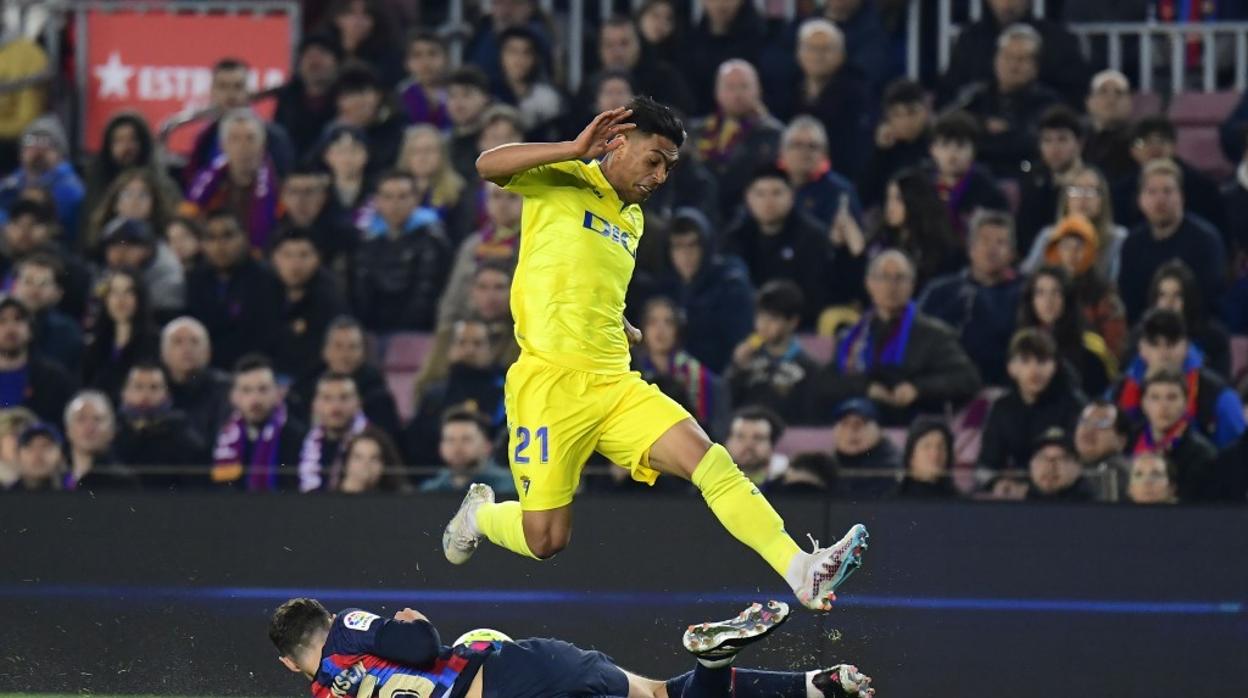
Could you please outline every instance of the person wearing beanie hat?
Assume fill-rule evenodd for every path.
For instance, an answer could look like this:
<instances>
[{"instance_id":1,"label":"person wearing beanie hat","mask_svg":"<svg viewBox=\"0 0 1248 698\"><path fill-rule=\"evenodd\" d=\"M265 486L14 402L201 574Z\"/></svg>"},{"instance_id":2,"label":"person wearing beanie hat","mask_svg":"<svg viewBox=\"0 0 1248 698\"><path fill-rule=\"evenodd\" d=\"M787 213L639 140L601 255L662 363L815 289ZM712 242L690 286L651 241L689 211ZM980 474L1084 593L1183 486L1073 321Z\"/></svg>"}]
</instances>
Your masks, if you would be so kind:
<instances>
[{"instance_id":1,"label":"person wearing beanie hat","mask_svg":"<svg viewBox=\"0 0 1248 698\"><path fill-rule=\"evenodd\" d=\"M71 244L77 233L79 216L86 189L69 161L68 140L64 129L55 115L47 114L32 121L23 131L19 143L19 168L0 182L0 208L7 209L18 199L22 191L34 187L46 189L50 192L62 230L62 243Z\"/></svg>"}]
</instances>

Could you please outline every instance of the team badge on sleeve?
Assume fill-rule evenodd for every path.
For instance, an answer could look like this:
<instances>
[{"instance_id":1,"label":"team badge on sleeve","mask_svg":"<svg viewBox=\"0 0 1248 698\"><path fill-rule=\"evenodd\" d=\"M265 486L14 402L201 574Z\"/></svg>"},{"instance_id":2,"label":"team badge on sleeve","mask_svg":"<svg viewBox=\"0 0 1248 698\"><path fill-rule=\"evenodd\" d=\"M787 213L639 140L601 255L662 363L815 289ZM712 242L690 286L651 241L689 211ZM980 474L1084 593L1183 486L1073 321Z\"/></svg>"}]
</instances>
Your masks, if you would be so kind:
<instances>
[{"instance_id":1,"label":"team badge on sleeve","mask_svg":"<svg viewBox=\"0 0 1248 698\"><path fill-rule=\"evenodd\" d=\"M354 611L344 616L343 625L347 628L359 631L367 631L373 622L380 617L365 611Z\"/></svg>"}]
</instances>

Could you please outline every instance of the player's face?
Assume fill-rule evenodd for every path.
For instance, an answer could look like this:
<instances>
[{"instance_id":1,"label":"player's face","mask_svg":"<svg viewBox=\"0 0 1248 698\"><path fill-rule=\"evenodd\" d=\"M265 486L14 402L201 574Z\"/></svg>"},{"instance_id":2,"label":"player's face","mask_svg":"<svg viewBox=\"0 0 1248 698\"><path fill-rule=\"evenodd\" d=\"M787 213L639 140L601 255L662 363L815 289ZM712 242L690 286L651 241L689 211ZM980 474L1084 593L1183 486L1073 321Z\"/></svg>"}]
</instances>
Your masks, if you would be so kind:
<instances>
[{"instance_id":1,"label":"player's face","mask_svg":"<svg viewBox=\"0 0 1248 698\"><path fill-rule=\"evenodd\" d=\"M771 424L765 420L749 420L737 418L732 423L729 436L725 443L725 447L738 465L747 470L755 470L765 467L769 462L773 454L773 446L771 440Z\"/></svg>"},{"instance_id":2,"label":"player's face","mask_svg":"<svg viewBox=\"0 0 1248 698\"><path fill-rule=\"evenodd\" d=\"M1051 359L1039 359L1033 356L1019 355L1009 360L1007 367L1007 372L1025 394L1036 396L1043 392L1048 386L1056 372L1056 362Z\"/></svg>"},{"instance_id":3,"label":"player's face","mask_svg":"<svg viewBox=\"0 0 1248 698\"><path fill-rule=\"evenodd\" d=\"M1139 353L1145 363L1150 374L1161 370L1180 371L1185 361L1188 350L1188 343L1186 339L1170 342L1162 338L1151 341L1142 337L1138 344Z\"/></svg>"},{"instance_id":4,"label":"player's face","mask_svg":"<svg viewBox=\"0 0 1248 698\"><path fill-rule=\"evenodd\" d=\"M1169 383L1157 383L1148 387L1143 397L1142 408L1151 427L1157 430L1167 429L1175 425L1183 416L1186 405L1186 398L1179 386Z\"/></svg>"},{"instance_id":5,"label":"player's face","mask_svg":"<svg viewBox=\"0 0 1248 698\"><path fill-rule=\"evenodd\" d=\"M1042 493L1051 494L1066 488L1075 482L1080 471L1080 466L1077 461L1068 454L1063 447L1056 445L1047 445L1033 456L1029 464L1029 468L1032 482Z\"/></svg>"},{"instance_id":6,"label":"player's face","mask_svg":"<svg viewBox=\"0 0 1248 698\"><path fill-rule=\"evenodd\" d=\"M849 456L859 455L868 451L879 443L881 435L878 423L856 414L850 414L841 419L834 428L834 440L837 452Z\"/></svg>"},{"instance_id":7,"label":"player's face","mask_svg":"<svg viewBox=\"0 0 1248 698\"><path fill-rule=\"evenodd\" d=\"M1145 454L1135 458L1132 463L1127 496L1135 504L1151 504L1166 503L1173 500L1176 490L1175 485L1169 479L1164 460L1156 454Z\"/></svg>"},{"instance_id":8,"label":"player's face","mask_svg":"<svg viewBox=\"0 0 1248 698\"><path fill-rule=\"evenodd\" d=\"M0 354L18 353L26 349L30 341L30 328L29 323L16 308L8 307L0 312Z\"/></svg>"},{"instance_id":9,"label":"player's face","mask_svg":"<svg viewBox=\"0 0 1248 698\"><path fill-rule=\"evenodd\" d=\"M346 429L360 409L359 397L353 381L341 380L320 381L317 387L313 405L314 416L317 423L329 430L338 431Z\"/></svg>"},{"instance_id":10,"label":"player's face","mask_svg":"<svg viewBox=\"0 0 1248 698\"><path fill-rule=\"evenodd\" d=\"M337 373L352 374L364 363L364 338L360 329L347 327L334 330L328 334L322 356L329 370Z\"/></svg>"},{"instance_id":11,"label":"player's face","mask_svg":"<svg viewBox=\"0 0 1248 698\"><path fill-rule=\"evenodd\" d=\"M170 399L165 379L161 371L157 370L131 370L121 394L123 406L142 412L153 410L165 404Z\"/></svg>"},{"instance_id":12,"label":"player's face","mask_svg":"<svg viewBox=\"0 0 1248 698\"><path fill-rule=\"evenodd\" d=\"M231 393L231 405L239 411L247 422L253 425L259 425L269 418L278 403L278 394L276 382L272 371L266 368L249 371L235 377Z\"/></svg>"},{"instance_id":13,"label":"player's face","mask_svg":"<svg viewBox=\"0 0 1248 698\"><path fill-rule=\"evenodd\" d=\"M443 460L453 471L464 471L474 468L489 455L489 441L475 422L448 422L442 429L439 452Z\"/></svg>"},{"instance_id":14,"label":"player's face","mask_svg":"<svg viewBox=\"0 0 1248 698\"><path fill-rule=\"evenodd\" d=\"M678 147L668 138L658 135L633 132L624 135L625 143L610 156L616 162L612 167L613 185L622 200L631 204L640 204L647 200L658 188L664 184L679 160Z\"/></svg>"}]
</instances>

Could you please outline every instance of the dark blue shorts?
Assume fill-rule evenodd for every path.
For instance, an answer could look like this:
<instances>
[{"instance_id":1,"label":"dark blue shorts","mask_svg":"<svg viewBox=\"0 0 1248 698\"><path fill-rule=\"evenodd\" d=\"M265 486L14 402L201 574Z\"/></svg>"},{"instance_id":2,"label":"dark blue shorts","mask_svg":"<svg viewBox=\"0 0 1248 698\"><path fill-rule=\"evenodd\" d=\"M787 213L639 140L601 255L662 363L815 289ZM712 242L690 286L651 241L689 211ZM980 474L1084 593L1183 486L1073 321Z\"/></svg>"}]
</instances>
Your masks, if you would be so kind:
<instances>
[{"instance_id":1,"label":"dark blue shorts","mask_svg":"<svg viewBox=\"0 0 1248 698\"><path fill-rule=\"evenodd\" d=\"M583 650L569 643L552 639L533 638L504 644L499 650L487 658L483 665L484 675L483 698L562 698L567 697L628 696L627 675L606 655L600 652Z\"/></svg>"}]
</instances>

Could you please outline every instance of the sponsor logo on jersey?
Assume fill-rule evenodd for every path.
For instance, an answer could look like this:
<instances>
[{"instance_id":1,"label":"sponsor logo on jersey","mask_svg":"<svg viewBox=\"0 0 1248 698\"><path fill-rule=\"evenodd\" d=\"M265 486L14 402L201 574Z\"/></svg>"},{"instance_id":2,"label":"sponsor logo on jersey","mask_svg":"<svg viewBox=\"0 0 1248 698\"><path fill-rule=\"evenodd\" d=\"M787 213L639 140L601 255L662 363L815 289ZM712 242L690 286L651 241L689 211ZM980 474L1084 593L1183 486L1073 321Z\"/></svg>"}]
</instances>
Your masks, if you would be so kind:
<instances>
[{"instance_id":1,"label":"sponsor logo on jersey","mask_svg":"<svg viewBox=\"0 0 1248 698\"><path fill-rule=\"evenodd\" d=\"M345 616L343 622L344 626L350 629L361 631L367 631L370 627L372 622L380 617L365 611L353 611Z\"/></svg>"},{"instance_id":2,"label":"sponsor logo on jersey","mask_svg":"<svg viewBox=\"0 0 1248 698\"><path fill-rule=\"evenodd\" d=\"M625 231L593 212L586 211L583 220L583 227L602 236L619 245L631 256L635 258L636 254L635 248L629 248L632 243L631 237Z\"/></svg>"}]
</instances>

